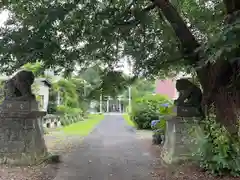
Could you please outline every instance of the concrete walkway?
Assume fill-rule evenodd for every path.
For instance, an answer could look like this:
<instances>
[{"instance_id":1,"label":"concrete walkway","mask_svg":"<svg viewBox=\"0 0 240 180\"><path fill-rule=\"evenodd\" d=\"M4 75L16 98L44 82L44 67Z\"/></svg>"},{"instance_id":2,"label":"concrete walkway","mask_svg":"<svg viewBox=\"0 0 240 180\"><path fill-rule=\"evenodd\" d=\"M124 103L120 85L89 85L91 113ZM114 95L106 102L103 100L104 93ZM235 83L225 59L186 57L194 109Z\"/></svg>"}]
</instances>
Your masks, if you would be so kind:
<instances>
[{"instance_id":1,"label":"concrete walkway","mask_svg":"<svg viewBox=\"0 0 240 180\"><path fill-rule=\"evenodd\" d=\"M75 149L63 157L63 162L60 166L60 168L54 180L86 180L90 179L93 180L151 180L152 164L154 160L144 147L144 145L137 136L134 130L127 126L121 115L106 115L104 120L97 126L95 130L78 145L75 145Z\"/></svg>"}]
</instances>

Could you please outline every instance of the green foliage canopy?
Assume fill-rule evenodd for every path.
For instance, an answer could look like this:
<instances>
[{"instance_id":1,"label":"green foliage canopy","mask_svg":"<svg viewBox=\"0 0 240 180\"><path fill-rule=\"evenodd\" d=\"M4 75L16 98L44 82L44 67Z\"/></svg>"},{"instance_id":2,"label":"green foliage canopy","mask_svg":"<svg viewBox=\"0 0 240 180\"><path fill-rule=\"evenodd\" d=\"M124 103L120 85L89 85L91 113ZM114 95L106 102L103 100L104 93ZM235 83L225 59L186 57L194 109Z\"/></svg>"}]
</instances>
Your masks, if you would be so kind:
<instances>
[{"instance_id":1,"label":"green foliage canopy","mask_svg":"<svg viewBox=\"0 0 240 180\"><path fill-rule=\"evenodd\" d=\"M161 11L157 8L148 12L152 8L150 0L132 1L130 2L121 0L111 1L106 0L100 1L93 0L89 1L83 1L79 0L71 1L38 1L40 2L20 0L18 1L11 1L1 8L10 12L10 17L0 32L0 44L1 62L3 62L2 70L6 71L10 71L17 68L26 63L39 60L43 61L46 67L54 66L63 67L69 71L73 70L76 63L83 67L87 67L94 64L100 64L106 69L111 71L121 58L128 56L134 61L134 70L135 74L160 75L168 75L169 72L182 70L187 67L186 62L181 53L179 43L171 28L163 16ZM203 41L215 35L220 29L220 20L223 16L222 9L222 2L219 0L205 2L203 1L181 0L183 1L173 0L172 2L185 19L189 24L191 31L195 34L198 39Z\"/></svg>"},{"instance_id":2,"label":"green foliage canopy","mask_svg":"<svg viewBox=\"0 0 240 180\"><path fill-rule=\"evenodd\" d=\"M136 99L144 96L153 94L155 91L156 86L155 81L148 80L141 78L136 79L132 84L131 87L131 97L134 101ZM129 97L129 89L126 89L122 94L124 98L128 99Z\"/></svg>"},{"instance_id":3,"label":"green foliage canopy","mask_svg":"<svg viewBox=\"0 0 240 180\"><path fill-rule=\"evenodd\" d=\"M25 69L33 72L35 76L35 77L39 77L44 76L44 69L45 71L43 64L41 62L38 62L34 63L28 63L23 66L22 69Z\"/></svg>"}]
</instances>

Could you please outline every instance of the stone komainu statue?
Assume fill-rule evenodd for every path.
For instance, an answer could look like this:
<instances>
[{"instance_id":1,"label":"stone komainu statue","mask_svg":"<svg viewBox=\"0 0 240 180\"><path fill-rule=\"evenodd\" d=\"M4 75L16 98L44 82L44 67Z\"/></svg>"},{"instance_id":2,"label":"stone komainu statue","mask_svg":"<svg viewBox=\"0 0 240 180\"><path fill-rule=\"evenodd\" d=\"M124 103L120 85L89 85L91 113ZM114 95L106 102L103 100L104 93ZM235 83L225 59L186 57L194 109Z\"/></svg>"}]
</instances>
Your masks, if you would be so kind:
<instances>
[{"instance_id":1,"label":"stone komainu statue","mask_svg":"<svg viewBox=\"0 0 240 180\"><path fill-rule=\"evenodd\" d=\"M183 79L178 79L176 82L176 88L179 93L179 95L178 99L174 101L175 105L182 107L192 107L197 109L200 115L204 117L204 113L201 106L202 98L202 93L201 89L187 79L181 78Z\"/></svg>"},{"instance_id":2,"label":"stone komainu statue","mask_svg":"<svg viewBox=\"0 0 240 180\"><path fill-rule=\"evenodd\" d=\"M14 76L10 79L5 82L4 88L4 92L5 100L26 101L36 100L35 99L35 95L32 93L31 86L33 83L35 78L33 72L24 70L23 70L19 72Z\"/></svg>"}]
</instances>

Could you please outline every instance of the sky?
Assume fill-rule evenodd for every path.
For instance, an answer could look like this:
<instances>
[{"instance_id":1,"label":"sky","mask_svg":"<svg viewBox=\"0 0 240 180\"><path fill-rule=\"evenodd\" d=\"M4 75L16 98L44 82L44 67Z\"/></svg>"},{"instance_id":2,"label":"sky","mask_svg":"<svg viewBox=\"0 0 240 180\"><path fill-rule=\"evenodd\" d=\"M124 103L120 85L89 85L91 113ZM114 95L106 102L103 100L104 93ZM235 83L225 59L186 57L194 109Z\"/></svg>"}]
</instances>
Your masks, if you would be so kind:
<instances>
[{"instance_id":1,"label":"sky","mask_svg":"<svg viewBox=\"0 0 240 180\"><path fill-rule=\"evenodd\" d=\"M4 22L7 20L8 16L8 12L6 11L2 11L0 14L0 27L2 27Z\"/></svg>"},{"instance_id":2,"label":"sky","mask_svg":"<svg viewBox=\"0 0 240 180\"><path fill-rule=\"evenodd\" d=\"M127 60L128 59L124 58L119 60L119 64L123 66L120 68L115 68L117 69L124 72L125 74L129 74L130 73L130 69L128 65ZM2 27L8 18L8 12L6 11L2 11L0 14L0 28Z\"/></svg>"}]
</instances>

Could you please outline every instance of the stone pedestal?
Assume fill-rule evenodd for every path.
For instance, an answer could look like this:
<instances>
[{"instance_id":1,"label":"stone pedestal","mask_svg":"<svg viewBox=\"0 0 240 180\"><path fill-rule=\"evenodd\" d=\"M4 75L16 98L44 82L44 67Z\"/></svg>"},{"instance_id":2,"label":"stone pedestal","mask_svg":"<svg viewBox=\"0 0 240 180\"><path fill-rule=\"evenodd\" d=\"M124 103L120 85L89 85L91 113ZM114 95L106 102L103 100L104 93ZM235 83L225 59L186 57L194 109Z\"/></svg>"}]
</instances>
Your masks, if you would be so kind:
<instances>
[{"instance_id":1,"label":"stone pedestal","mask_svg":"<svg viewBox=\"0 0 240 180\"><path fill-rule=\"evenodd\" d=\"M161 153L161 157L166 164L170 164L178 162L181 160L188 160L191 155L197 148L197 144L193 141L193 134L198 133L199 136L202 136L201 132L202 134L201 128L199 123L200 119L195 117L187 118L186 118L174 116L170 118L169 117L166 123L165 142L164 141L163 149ZM194 128L194 133L193 131Z\"/></svg>"},{"instance_id":2,"label":"stone pedestal","mask_svg":"<svg viewBox=\"0 0 240 180\"><path fill-rule=\"evenodd\" d=\"M39 121L47 112L38 111L37 104L36 102L18 101L4 101L0 107L0 163L15 165L29 165L34 164L43 158L47 155L47 150L41 129Z\"/></svg>"},{"instance_id":3,"label":"stone pedestal","mask_svg":"<svg viewBox=\"0 0 240 180\"><path fill-rule=\"evenodd\" d=\"M200 113L198 108L194 107L190 107L178 106L175 110L178 117L183 117L187 118L191 117L189 118L194 117L201 117L201 113Z\"/></svg>"}]
</instances>

